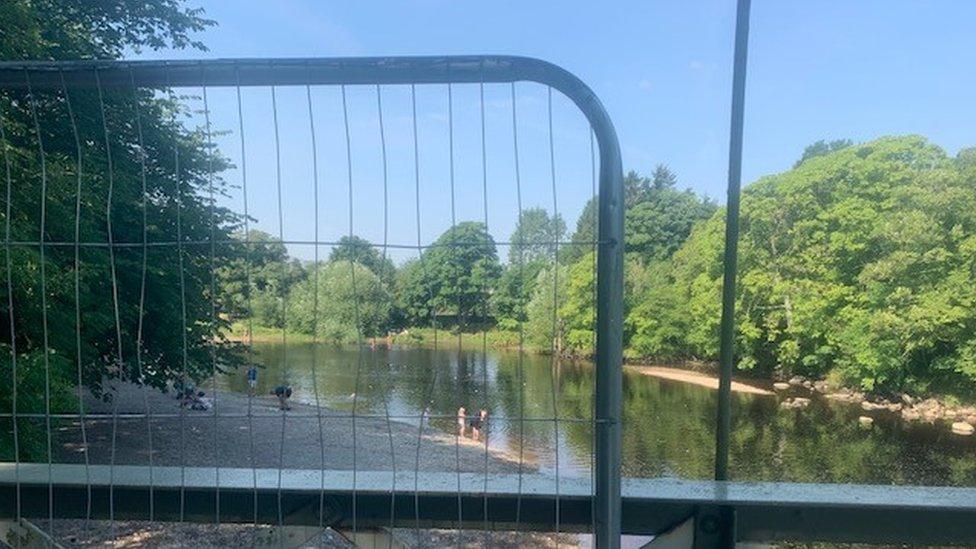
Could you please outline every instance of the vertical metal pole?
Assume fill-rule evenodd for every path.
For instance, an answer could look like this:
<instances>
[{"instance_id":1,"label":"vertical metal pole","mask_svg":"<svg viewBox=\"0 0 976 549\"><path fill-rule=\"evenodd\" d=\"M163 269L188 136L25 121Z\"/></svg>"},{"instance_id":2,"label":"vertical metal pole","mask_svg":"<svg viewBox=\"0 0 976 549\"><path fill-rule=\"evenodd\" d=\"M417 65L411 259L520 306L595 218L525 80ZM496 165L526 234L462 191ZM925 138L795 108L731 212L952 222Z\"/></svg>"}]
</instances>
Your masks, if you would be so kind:
<instances>
[{"instance_id":1,"label":"vertical metal pole","mask_svg":"<svg viewBox=\"0 0 976 549\"><path fill-rule=\"evenodd\" d=\"M731 425L731 383L734 355L734 315L736 291L737 249L739 233L739 215L744 111L750 0L738 0L737 7L735 38L729 158L728 181L721 324L720 329L720 374L716 447L715 480L728 480L728 468Z\"/></svg>"},{"instance_id":2,"label":"vertical metal pole","mask_svg":"<svg viewBox=\"0 0 976 549\"><path fill-rule=\"evenodd\" d=\"M596 423L595 476L595 541L598 548L614 548L620 545L621 520L620 479L621 446L622 354L624 211L622 173L619 149L611 126L597 131L601 156L599 202L597 305L596 395L595 410Z\"/></svg>"}]
</instances>

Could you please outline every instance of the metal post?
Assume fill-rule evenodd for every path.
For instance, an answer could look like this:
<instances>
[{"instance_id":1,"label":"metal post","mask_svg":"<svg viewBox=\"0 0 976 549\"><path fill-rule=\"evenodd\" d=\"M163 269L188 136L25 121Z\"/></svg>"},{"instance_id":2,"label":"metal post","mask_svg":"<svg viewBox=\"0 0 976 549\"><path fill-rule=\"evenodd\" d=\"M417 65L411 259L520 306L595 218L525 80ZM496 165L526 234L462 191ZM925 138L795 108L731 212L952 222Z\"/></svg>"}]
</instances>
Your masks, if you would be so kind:
<instances>
[{"instance_id":1,"label":"metal post","mask_svg":"<svg viewBox=\"0 0 976 549\"><path fill-rule=\"evenodd\" d=\"M731 383L734 355L734 315L736 291L737 249L739 230L739 209L746 72L749 23L750 0L738 0L736 20L730 137L724 264L724 270L720 335L720 374L716 447L715 480L728 480L728 462L731 425Z\"/></svg>"},{"instance_id":2,"label":"metal post","mask_svg":"<svg viewBox=\"0 0 976 549\"><path fill-rule=\"evenodd\" d=\"M597 295L596 397L595 408L596 425L595 472L595 534L597 547L619 547L621 528L620 464L621 460L622 349L624 212L622 173L620 155L616 140L600 138L599 237Z\"/></svg>"}]
</instances>

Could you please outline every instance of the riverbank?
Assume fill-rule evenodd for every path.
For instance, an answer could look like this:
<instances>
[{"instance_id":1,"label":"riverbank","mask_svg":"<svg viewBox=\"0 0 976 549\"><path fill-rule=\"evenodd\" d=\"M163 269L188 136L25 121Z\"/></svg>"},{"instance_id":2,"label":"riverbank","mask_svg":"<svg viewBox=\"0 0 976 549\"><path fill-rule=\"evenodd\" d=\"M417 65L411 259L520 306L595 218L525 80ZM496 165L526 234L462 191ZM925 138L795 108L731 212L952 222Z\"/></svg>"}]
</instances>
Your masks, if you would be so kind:
<instances>
[{"instance_id":1,"label":"riverbank","mask_svg":"<svg viewBox=\"0 0 976 549\"><path fill-rule=\"evenodd\" d=\"M891 412L910 422L943 423L956 434L965 435L976 433L976 405L959 404L938 396L921 397L907 394L886 397L839 386L826 380L810 380L797 375L788 380L733 378L732 390L737 393L761 396L770 396L790 388L793 392L781 403L784 408L804 407L813 393L828 399L858 405L866 412ZM457 334L449 330L435 330L431 328L411 328L384 338L371 338L366 340L366 344L465 350L474 351L485 349L512 351L520 348L519 333L493 329L483 332ZM717 391L719 379L708 363L681 364L665 366L625 360L625 368L643 375L706 387ZM256 343L281 343L281 330L267 328L255 328L252 341ZM289 343L313 343L310 335L288 332L286 336ZM246 342L243 327L238 324L230 335L233 340ZM525 352L536 353L540 351L524 343L521 347Z\"/></svg>"},{"instance_id":2,"label":"riverbank","mask_svg":"<svg viewBox=\"0 0 976 549\"><path fill-rule=\"evenodd\" d=\"M839 387L826 380L812 380L799 376L795 376L786 381L777 382L774 386L779 392L792 391L804 391L810 394L818 394L829 400L849 403L859 405L864 412L876 412L898 414L903 420L912 422L943 423L955 434L966 436L976 433L976 405L951 404L937 397L920 398L904 393L887 397L869 394L848 388Z\"/></svg>"},{"instance_id":3,"label":"riverbank","mask_svg":"<svg viewBox=\"0 0 976 549\"><path fill-rule=\"evenodd\" d=\"M87 446L82 440L81 421L74 419L64 421L57 429L54 444L54 460L63 463L84 463L86 452L91 463L139 465L180 466L283 468L295 469L455 471L481 473L531 472L536 467L528 460L519 463L518 456L498 445L489 444L487 460L485 443L456 437L424 422L422 426L371 415L352 416L347 412L295 401L288 412L278 410L275 399L267 394L253 397L225 391L212 392L204 385L210 410L191 410L181 407L173 395L127 383L116 383L113 391L114 399L111 404L86 395L85 400Z\"/></svg>"},{"instance_id":4,"label":"riverbank","mask_svg":"<svg viewBox=\"0 0 976 549\"><path fill-rule=\"evenodd\" d=\"M654 366L625 364L625 368L649 376L692 384L717 390L719 386L719 377L693 370L659 366ZM765 396L773 396L774 392L751 383L733 380L731 384L731 391L738 393Z\"/></svg>"}]
</instances>

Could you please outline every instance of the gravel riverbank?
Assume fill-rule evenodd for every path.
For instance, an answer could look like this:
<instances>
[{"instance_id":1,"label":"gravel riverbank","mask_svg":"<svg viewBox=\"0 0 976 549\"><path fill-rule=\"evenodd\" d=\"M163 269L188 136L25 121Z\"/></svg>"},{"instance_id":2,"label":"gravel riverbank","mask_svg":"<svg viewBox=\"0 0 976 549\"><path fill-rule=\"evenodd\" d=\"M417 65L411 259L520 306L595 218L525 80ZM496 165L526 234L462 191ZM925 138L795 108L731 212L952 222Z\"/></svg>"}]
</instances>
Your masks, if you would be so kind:
<instances>
[{"instance_id":1,"label":"gravel riverbank","mask_svg":"<svg viewBox=\"0 0 976 549\"><path fill-rule=\"evenodd\" d=\"M82 442L81 421L76 419L58 420L55 431L54 462L83 463L86 450L91 463L112 464L113 430L115 438L114 464L149 465L151 453L153 466L241 467L350 470L400 470L485 472L485 443L457 437L425 424L422 429L417 425L374 417L351 417L348 412L294 402L289 412L278 411L274 397L263 395L252 397L223 391L211 396L213 405L209 410L182 409L173 396L127 383L116 385L114 404L86 397L86 416L87 446ZM487 466L489 473L513 473L519 470L518 458L489 444ZM522 465L523 472L531 472L536 467L527 462ZM146 417L147 404L153 419Z\"/></svg>"}]
</instances>

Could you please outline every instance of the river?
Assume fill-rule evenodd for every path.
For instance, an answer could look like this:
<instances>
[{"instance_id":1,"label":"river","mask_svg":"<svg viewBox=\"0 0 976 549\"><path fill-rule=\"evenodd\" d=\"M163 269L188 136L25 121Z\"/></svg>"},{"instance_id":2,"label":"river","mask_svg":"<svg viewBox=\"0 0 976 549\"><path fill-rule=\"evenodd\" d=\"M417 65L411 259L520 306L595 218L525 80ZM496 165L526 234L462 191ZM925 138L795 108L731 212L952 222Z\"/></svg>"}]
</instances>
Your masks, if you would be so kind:
<instances>
[{"instance_id":1,"label":"river","mask_svg":"<svg viewBox=\"0 0 976 549\"><path fill-rule=\"evenodd\" d=\"M591 424L594 365L586 361L555 360L547 356L503 350L456 350L448 340L440 349L407 347L341 348L325 345L254 343L255 361L263 365L257 382L262 393L283 382L293 386L297 400L368 415L390 415L397 420L416 424L424 410L429 410L431 425L451 431L458 406L465 406L473 415L482 407L490 411L490 445L538 465L543 472L585 477L590 476L592 440ZM976 437L955 436L945 425L909 423L887 412L875 413L873 426L859 425L860 407L813 396L813 402L803 409L782 409L778 402L784 397L734 393L731 475L734 480L976 486ZM625 371L623 391L623 475L641 477L709 478L713 470L716 392L708 388ZM246 381L242 372L223 376L219 383L226 389L246 393Z\"/></svg>"}]
</instances>

